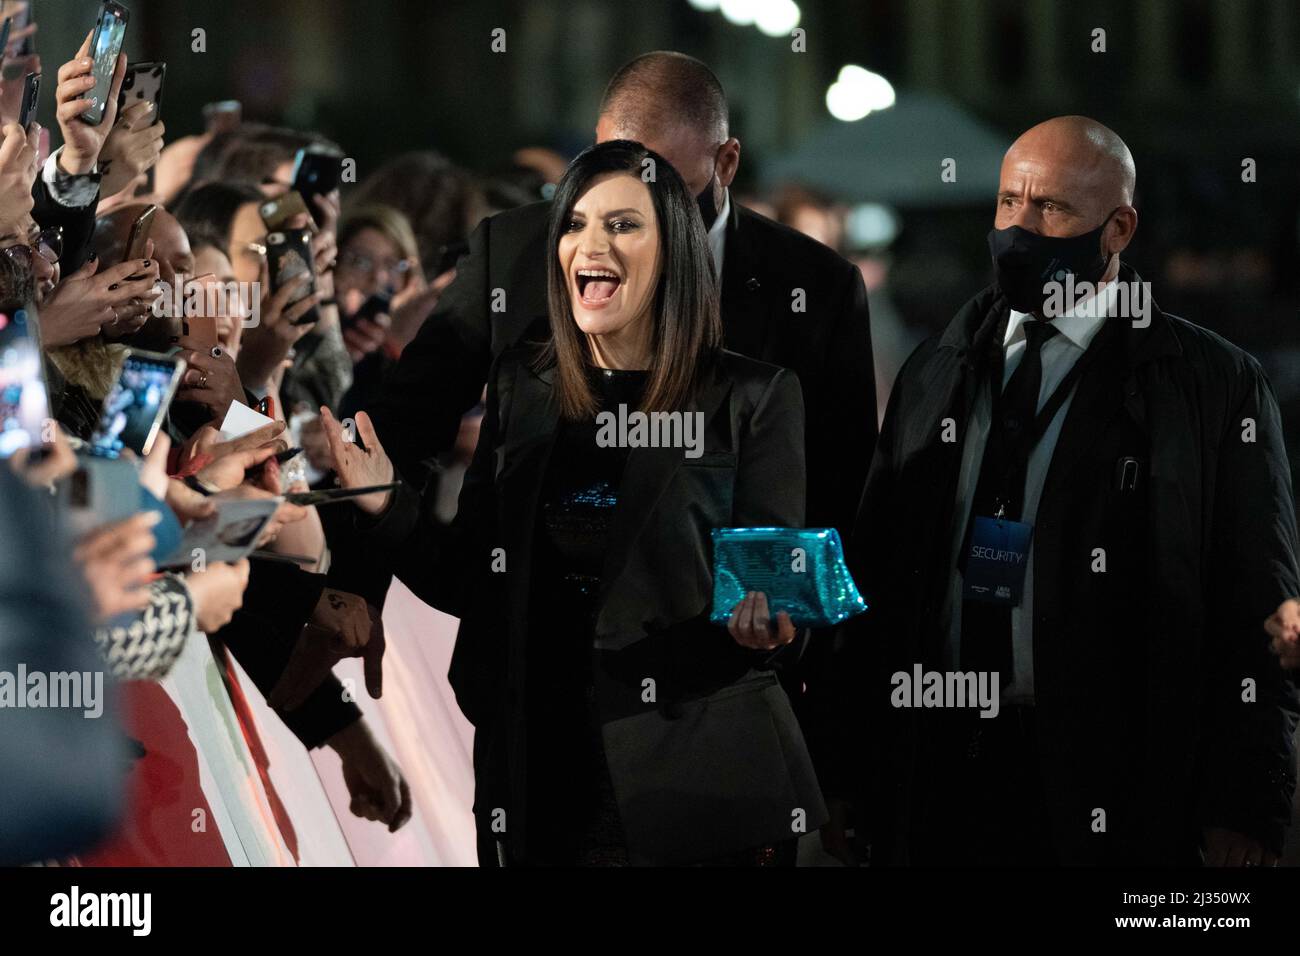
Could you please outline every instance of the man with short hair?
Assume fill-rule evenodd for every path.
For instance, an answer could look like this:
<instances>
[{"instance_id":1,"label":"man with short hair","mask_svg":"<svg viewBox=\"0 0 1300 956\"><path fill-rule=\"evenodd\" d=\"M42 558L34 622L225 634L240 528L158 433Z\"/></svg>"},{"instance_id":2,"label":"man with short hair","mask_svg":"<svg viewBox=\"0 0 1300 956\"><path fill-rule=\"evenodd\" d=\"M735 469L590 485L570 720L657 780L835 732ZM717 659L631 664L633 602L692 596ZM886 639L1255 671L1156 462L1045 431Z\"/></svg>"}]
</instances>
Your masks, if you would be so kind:
<instances>
[{"instance_id":1,"label":"man with short hair","mask_svg":"<svg viewBox=\"0 0 1300 956\"><path fill-rule=\"evenodd\" d=\"M991 245L996 282L965 305L944 332L919 346L898 374L859 515L855 574L872 609L845 643L842 758L830 787L857 798L859 831L871 838L873 860L919 864L1197 864L1258 865L1276 862L1296 785L1291 743L1297 713L1295 690L1273 659L1258 622L1297 586L1295 513L1277 403L1258 362L1219 336L1158 310L1135 272L1119 259L1136 232L1133 159L1121 139L1096 121L1069 115L1046 121L1023 134L1004 157ZM908 689L917 674L993 676L1000 693L995 716L944 698L939 685Z\"/></svg>"}]
</instances>

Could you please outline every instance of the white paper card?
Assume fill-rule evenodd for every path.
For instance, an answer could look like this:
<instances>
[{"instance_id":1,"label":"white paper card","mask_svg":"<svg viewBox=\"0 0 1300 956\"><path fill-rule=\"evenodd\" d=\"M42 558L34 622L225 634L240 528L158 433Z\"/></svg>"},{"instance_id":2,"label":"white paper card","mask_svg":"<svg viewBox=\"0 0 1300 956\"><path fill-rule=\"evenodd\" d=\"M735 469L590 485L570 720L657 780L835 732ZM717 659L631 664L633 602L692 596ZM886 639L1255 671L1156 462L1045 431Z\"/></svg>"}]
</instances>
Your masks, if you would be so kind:
<instances>
[{"instance_id":1,"label":"white paper card","mask_svg":"<svg viewBox=\"0 0 1300 956\"><path fill-rule=\"evenodd\" d=\"M232 401L220 429L224 440L233 440L274 422L274 420L237 401Z\"/></svg>"}]
</instances>

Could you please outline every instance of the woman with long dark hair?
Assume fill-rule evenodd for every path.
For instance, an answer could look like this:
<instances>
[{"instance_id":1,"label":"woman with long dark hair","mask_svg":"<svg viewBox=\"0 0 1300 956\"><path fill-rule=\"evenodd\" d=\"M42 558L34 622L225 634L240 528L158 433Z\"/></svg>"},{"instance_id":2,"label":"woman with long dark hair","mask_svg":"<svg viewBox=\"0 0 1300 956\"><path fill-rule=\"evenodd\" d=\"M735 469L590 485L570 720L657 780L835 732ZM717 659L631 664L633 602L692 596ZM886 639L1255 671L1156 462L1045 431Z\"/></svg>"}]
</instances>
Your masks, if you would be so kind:
<instances>
[{"instance_id":1,"label":"woman with long dark hair","mask_svg":"<svg viewBox=\"0 0 1300 956\"><path fill-rule=\"evenodd\" d=\"M636 143L616 141L589 148L570 165L553 201L548 251L550 341L506 350L490 372L486 416L452 527L440 531L412 488L360 497L358 521L375 562L388 562L421 599L462 619L450 675L460 705L475 727L476 814L481 861L534 864L713 863L748 865L792 861L794 840L826 819L817 783L790 704L767 664L795 635L788 615L770 620L763 595L747 596L724 628L709 623L712 588L711 529L741 526L800 526L804 509L803 409L799 385L792 373L722 350L714 269L695 201L668 162ZM365 447L345 440L336 421L325 422L338 475L347 488L392 481L393 469L363 412L355 422Z\"/></svg>"}]
</instances>

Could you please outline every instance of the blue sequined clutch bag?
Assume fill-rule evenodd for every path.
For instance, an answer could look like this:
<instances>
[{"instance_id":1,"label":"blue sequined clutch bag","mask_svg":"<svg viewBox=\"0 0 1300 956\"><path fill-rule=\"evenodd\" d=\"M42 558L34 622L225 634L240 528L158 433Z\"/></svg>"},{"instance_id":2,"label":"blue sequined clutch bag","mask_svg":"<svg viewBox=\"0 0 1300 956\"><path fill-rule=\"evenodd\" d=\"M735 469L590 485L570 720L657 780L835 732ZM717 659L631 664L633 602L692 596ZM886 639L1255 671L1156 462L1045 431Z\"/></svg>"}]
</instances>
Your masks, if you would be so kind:
<instances>
[{"instance_id":1,"label":"blue sequined clutch bag","mask_svg":"<svg viewBox=\"0 0 1300 956\"><path fill-rule=\"evenodd\" d=\"M751 591L765 592L773 618L779 610L789 613L795 626L816 628L835 625L867 609L845 563L839 534L833 529L765 528L728 528L712 530L714 581L712 623L726 624L735 606Z\"/></svg>"}]
</instances>

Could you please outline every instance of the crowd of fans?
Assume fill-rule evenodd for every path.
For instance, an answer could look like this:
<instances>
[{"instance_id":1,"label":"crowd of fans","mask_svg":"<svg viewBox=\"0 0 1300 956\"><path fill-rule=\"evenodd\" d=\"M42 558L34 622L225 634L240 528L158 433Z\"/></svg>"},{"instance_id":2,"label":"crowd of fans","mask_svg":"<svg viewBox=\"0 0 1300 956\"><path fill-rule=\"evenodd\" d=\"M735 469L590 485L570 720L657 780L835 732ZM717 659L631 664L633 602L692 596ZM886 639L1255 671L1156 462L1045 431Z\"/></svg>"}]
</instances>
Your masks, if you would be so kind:
<instances>
[{"instance_id":1,"label":"crowd of fans","mask_svg":"<svg viewBox=\"0 0 1300 956\"><path fill-rule=\"evenodd\" d=\"M39 386L47 396L48 417L40 435L19 436L25 371L20 361L0 363L5 435L4 492L14 507L4 537L23 535L17 516L49 522L27 564L71 564L71 586L29 595L87 623L106 671L119 680L161 679L201 633L231 652L305 747L329 746L339 754L354 813L399 829L411 816L407 784L329 668L341 647L366 650L376 686L383 647L381 613L365 598L330 585L358 575L326 540L332 509L282 502L261 528L250 556L230 563L187 554L185 565L161 564L189 527L212 518L227 502L265 500L334 483L321 408L346 421L375 395L385 374L436 307L474 226L487 215L546 197L564 169L565 159L546 149L520 149L502 174L478 175L429 150L404 153L307 201L274 228L310 230L311 274L277 284L268 255L269 202L291 194L302 156L330 157L342 169L347 148L315 133L242 120L226 103L204 111L207 131L171 141L157 102L121 96L128 57L118 56L102 123L82 120L96 77L90 36L45 91L56 99L57 130L19 124L24 72L41 71L33 54L0 93L0 323L40 349ZM140 353L177 357L185 364L148 454L120 453L136 474L142 495L108 521L85 484L110 481L94 462L96 433L128 356ZM438 518L452 520L460 477L473 454L480 409L466 416L454 450L429 466L442 482L436 496ZM35 828L31 852L47 855L78 846L75 827L53 837ZM232 432L224 426L233 405L243 405L273 420L250 432ZM47 659L13 627L4 659ZM26 35L30 25L10 35L10 76ZM56 611L32 616L33 643ZM216 331L206 341L196 330L205 319Z\"/></svg>"},{"instance_id":2,"label":"crowd of fans","mask_svg":"<svg viewBox=\"0 0 1300 956\"><path fill-rule=\"evenodd\" d=\"M334 642L383 650L378 611L361 597L330 587L331 556L322 522L328 510L282 502L258 535L251 557L225 563L197 554L180 566L159 563L194 523L208 520L228 501L270 499L331 482L329 449L319 422L322 406L344 419L364 403L438 302L474 224L485 215L540 196L538 174L527 170L489 182L428 151L401 155L357 181L309 198L310 207L276 223L279 230L310 230L311 274L277 284L270 274L264 204L293 191L295 167L303 154L329 157L341 167L345 149L317 134L249 122L214 122L206 133L169 142L157 105L147 100L118 103L128 59L119 56L103 121L95 126L81 120L94 79L89 38L57 72L57 131L19 125L14 80L4 83L0 172L0 324L38 348L49 413L41 434L18 439L24 370L15 349L0 364L5 436L4 489L15 514L52 512L47 540L29 541L28 566L71 562L73 586L48 597L84 619L104 659L100 665L118 679L158 679L167 674L188 642L205 633L233 654L306 747L330 746L340 755L355 814L398 828L410 817L410 797L400 772L312 649ZM169 355L185 362L169 408L147 454L121 453L138 475L142 504L107 522L83 485L108 479L92 466L94 437L127 357L140 352ZM236 403L273 420L249 433L222 427ZM13 628L4 658L24 659L21 634ZM468 417L457 459L473 450L473 419ZM75 829L40 852L75 846ZM2 534L8 547L23 531L11 522ZM216 328L214 343L196 331L206 319ZM85 502L65 489L80 484ZM464 463L441 462L450 475Z\"/></svg>"},{"instance_id":3,"label":"crowd of fans","mask_svg":"<svg viewBox=\"0 0 1300 956\"><path fill-rule=\"evenodd\" d=\"M384 636L376 581L346 545L352 527L343 510L314 502L303 493L334 487L339 432L378 395L385 377L436 310L476 225L486 216L550 196L565 160L545 150L520 150L509 176L481 177L428 150L399 155L373 170L356 170L343 144L320 134L237 120L228 108L208 110L208 131L169 142L155 101L119 99L129 63L119 55L101 123L84 121L96 67L89 36L52 82L57 131L19 122L22 99L7 80L0 95L0 451L0 536L10 561L0 574L0 672L11 659L60 672L76 659L47 640L51 632L92 635L100 669L121 680L156 680L168 674L187 645L203 634L233 655L292 733L308 748L328 746L339 755L354 814L399 830L412 816L409 786L330 667L345 655L363 658L368 693L380 696ZM833 249L845 245L845 212L828 198L790 187L755 207ZM43 805L57 826L0 828L0 863L24 862L76 850L95 826L77 829L55 801ZM465 416L454 448L417 472L432 481L434 517L445 523L455 515L457 488L476 444L478 411ZM177 370L171 383L138 386L160 410L137 451L119 440L135 428L132 360L143 358ZM1293 665L1298 604L1288 601L1268 623L1276 652ZM40 738L22 729L0 745L0 773L39 748ZM91 760L108 758L92 739L57 743ZM190 548L194 530L216 523L210 546ZM882 299L867 262L843 275L866 274L876 309ZM221 513L251 514L266 502L262 519L221 524ZM34 430L29 416L32 391L41 392L43 420ZM307 189L309 169L332 170L321 190ZM286 235L306 235L295 271ZM51 795L73 792L68 780L51 780ZM113 455L101 455L104 431L113 437ZM16 813L0 792L0 820ZM900 356L915 344L898 335Z\"/></svg>"}]
</instances>

